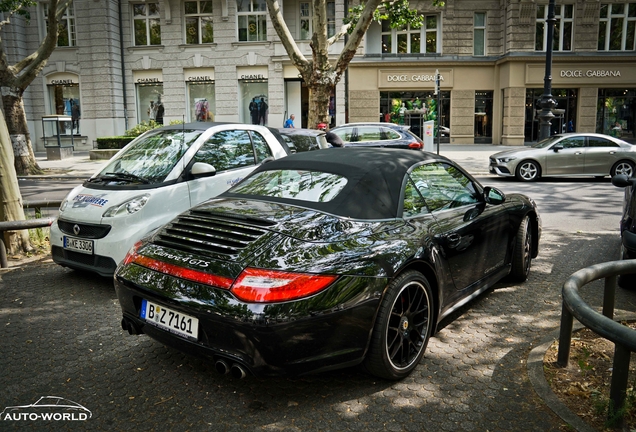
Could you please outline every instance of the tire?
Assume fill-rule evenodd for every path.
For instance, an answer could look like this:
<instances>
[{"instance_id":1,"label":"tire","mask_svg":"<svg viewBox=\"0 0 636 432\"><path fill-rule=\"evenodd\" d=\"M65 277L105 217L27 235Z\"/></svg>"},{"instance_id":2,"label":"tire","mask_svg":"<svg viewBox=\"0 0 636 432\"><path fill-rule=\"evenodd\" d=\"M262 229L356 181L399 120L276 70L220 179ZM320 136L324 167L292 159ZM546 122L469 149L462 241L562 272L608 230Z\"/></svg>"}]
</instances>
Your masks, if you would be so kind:
<instances>
[{"instance_id":1,"label":"tire","mask_svg":"<svg viewBox=\"0 0 636 432\"><path fill-rule=\"evenodd\" d=\"M517 167L516 172L516 179L523 181L535 181L540 177L541 173L540 166L535 162L530 160L526 160L521 162Z\"/></svg>"},{"instance_id":2,"label":"tire","mask_svg":"<svg viewBox=\"0 0 636 432\"><path fill-rule=\"evenodd\" d=\"M612 168L610 173L612 177L618 174L624 174L629 177L633 177L635 172L635 164L631 161L627 160L623 160L616 163Z\"/></svg>"},{"instance_id":3,"label":"tire","mask_svg":"<svg viewBox=\"0 0 636 432\"><path fill-rule=\"evenodd\" d=\"M529 217L525 216L521 222L516 234L515 243L512 259L512 266L510 274L510 279L516 282L524 282L528 277L531 265L532 255L532 233L531 233Z\"/></svg>"},{"instance_id":4,"label":"tire","mask_svg":"<svg viewBox=\"0 0 636 432\"><path fill-rule=\"evenodd\" d=\"M423 275L416 271L407 271L392 281L389 285L380 307L373 331L369 349L363 364L365 368L369 373L378 377L393 380L398 380L407 377L419 363L427 346L434 325L433 300L432 291L429 283Z\"/></svg>"}]
</instances>

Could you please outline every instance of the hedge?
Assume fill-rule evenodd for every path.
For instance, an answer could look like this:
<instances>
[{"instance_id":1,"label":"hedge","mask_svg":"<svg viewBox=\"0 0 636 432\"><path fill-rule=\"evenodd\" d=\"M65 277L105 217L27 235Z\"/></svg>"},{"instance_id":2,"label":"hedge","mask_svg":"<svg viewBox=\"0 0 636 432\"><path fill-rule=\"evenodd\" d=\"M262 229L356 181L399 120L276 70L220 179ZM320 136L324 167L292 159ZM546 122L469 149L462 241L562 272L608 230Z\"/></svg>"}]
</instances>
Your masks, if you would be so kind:
<instances>
[{"instance_id":1,"label":"hedge","mask_svg":"<svg viewBox=\"0 0 636 432\"><path fill-rule=\"evenodd\" d=\"M97 149L120 149L136 138L132 136L116 136L114 137L103 137L97 138Z\"/></svg>"}]
</instances>

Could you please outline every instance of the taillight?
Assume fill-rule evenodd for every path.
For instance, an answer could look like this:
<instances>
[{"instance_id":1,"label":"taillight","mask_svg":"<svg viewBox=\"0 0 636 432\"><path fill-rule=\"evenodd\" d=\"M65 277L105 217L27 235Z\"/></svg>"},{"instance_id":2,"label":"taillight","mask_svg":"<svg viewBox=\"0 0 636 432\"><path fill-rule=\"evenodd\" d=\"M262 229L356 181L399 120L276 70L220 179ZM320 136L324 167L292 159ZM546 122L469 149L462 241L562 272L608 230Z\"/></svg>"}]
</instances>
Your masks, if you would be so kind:
<instances>
[{"instance_id":1,"label":"taillight","mask_svg":"<svg viewBox=\"0 0 636 432\"><path fill-rule=\"evenodd\" d=\"M125 257L123 261L123 265L126 265L130 263L137 255L137 250L141 247L142 243L142 241L138 241L130 248Z\"/></svg>"},{"instance_id":2,"label":"taillight","mask_svg":"<svg viewBox=\"0 0 636 432\"><path fill-rule=\"evenodd\" d=\"M153 258L135 254L129 261L147 268L176 277L224 289L229 289L234 279L211 274L198 270L186 268L172 264L157 260Z\"/></svg>"},{"instance_id":3,"label":"taillight","mask_svg":"<svg viewBox=\"0 0 636 432\"><path fill-rule=\"evenodd\" d=\"M246 268L239 276L230 290L236 297L245 302L267 303L294 300L312 295L324 289L337 279L337 276L329 275L319 275L250 268Z\"/></svg>"},{"instance_id":4,"label":"taillight","mask_svg":"<svg viewBox=\"0 0 636 432\"><path fill-rule=\"evenodd\" d=\"M411 149L422 149L424 145L418 142L412 142L407 146Z\"/></svg>"}]
</instances>

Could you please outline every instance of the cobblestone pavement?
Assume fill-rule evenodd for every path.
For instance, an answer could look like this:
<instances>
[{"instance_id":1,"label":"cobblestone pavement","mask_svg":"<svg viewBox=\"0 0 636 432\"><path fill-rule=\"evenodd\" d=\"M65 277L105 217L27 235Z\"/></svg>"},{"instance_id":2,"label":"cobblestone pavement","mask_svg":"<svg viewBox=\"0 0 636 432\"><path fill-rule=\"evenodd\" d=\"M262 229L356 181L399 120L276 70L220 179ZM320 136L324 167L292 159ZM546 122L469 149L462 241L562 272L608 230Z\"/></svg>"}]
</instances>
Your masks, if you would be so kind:
<instances>
[{"instance_id":1,"label":"cobblestone pavement","mask_svg":"<svg viewBox=\"0 0 636 432\"><path fill-rule=\"evenodd\" d=\"M241 380L216 374L213 365L170 349L145 336L130 336L119 328L121 313L111 281L64 269L47 260L0 273L0 390L0 408L33 403L43 396L60 396L83 405L93 413L87 421L2 420L0 429L59 430L290 431L511 431L556 431L565 425L536 394L526 375L526 359L531 349L558 327L561 307L560 290L563 282L572 272L594 263L617 259L619 242L617 233L579 234L544 232L540 257L534 261L529 281L520 285L500 283L454 315L432 339L424 358L413 374L399 383L380 380L351 369L292 379L260 379L251 377ZM617 304L624 310L636 311L636 296L619 289ZM600 305L602 284L597 282L584 289L584 298L593 304Z\"/></svg>"}]
</instances>

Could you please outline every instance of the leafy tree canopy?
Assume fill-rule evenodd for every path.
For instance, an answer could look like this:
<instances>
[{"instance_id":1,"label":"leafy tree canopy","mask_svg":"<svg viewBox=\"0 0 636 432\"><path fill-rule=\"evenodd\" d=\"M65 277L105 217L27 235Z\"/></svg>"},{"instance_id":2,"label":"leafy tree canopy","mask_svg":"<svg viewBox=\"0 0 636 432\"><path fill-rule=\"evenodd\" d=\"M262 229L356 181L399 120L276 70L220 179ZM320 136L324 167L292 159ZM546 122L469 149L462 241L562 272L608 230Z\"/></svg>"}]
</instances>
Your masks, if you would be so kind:
<instances>
[{"instance_id":1,"label":"leafy tree canopy","mask_svg":"<svg viewBox=\"0 0 636 432\"><path fill-rule=\"evenodd\" d=\"M377 22L388 21L390 28L404 28L407 24L415 29L420 28L423 24L425 16L416 10L410 8L409 0L398 0L394 1L385 1L373 12L373 20ZM365 7L365 2L348 10L348 16L345 17L344 24L350 24L348 31L350 34L354 29ZM432 0L433 6L443 7L446 2L438 0Z\"/></svg>"}]
</instances>

